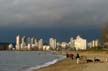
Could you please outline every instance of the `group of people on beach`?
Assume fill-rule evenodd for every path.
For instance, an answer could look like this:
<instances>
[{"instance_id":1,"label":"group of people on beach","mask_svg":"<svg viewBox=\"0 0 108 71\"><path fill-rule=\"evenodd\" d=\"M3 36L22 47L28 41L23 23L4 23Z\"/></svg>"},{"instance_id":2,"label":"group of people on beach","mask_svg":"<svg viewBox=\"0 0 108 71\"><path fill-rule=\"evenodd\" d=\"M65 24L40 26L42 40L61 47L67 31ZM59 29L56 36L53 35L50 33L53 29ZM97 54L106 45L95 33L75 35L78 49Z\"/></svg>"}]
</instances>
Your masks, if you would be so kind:
<instances>
[{"instance_id":1,"label":"group of people on beach","mask_svg":"<svg viewBox=\"0 0 108 71\"><path fill-rule=\"evenodd\" d=\"M79 52L78 54L77 52L75 57L73 53L66 53L66 57L69 58L73 59L71 60L76 59L76 63L79 64L80 58Z\"/></svg>"}]
</instances>

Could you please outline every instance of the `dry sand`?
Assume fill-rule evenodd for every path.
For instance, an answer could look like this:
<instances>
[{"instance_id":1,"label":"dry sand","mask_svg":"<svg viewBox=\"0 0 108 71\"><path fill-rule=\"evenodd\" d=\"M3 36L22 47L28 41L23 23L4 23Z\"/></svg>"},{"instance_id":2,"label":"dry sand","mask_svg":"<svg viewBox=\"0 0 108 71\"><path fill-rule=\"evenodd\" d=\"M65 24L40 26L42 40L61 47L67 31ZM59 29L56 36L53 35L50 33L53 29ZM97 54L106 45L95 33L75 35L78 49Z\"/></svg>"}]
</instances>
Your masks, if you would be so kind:
<instances>
[{"instance_id":1,"label":"dry sand","mask_svg":"<svg viewBox=\"0 0 108 71\"><path fill-rule=\"evenodd\" d=\"M101 62L96 62L98 63L94 62L96 63L88 63L84 64L87 66L82 70L85 71L108 71L108 63L107 58L108 60L108 54L103 52L104 53L88 53L84 54L86 53L82 54L83 55L87 56L88 59L93 59L95 57L101 60Z\"/></svg>"},{"instance_id":2,"label":"dry sand","mask_svg":"<svg viewBox=\"0 0 108 71\"><path fill-rule=\"evenodd\" d=\"M85 65L88 66L82 70L84 71L108 71L108 63L90 63Z\"/></svg>"},{"instance_id":3,"label":"dry sand","mask_svg":"<svg viewBox=\"0 0 108 71\"><path fill-rule=\"evenodd\" d=\"M76 64L76 60L69 59L69 58L55 64L51 65L47 67L42 68L37 70L32 70L35 71L108 71L108 62L106 62L106 58L108 58L108 54L104 53L80 53L81 56L87 57L87 59L93 59L95 57L101 60L101 62L93 63L95 62L90 63L86 63L86 61L83 57L80 61L80 64Z\"/></svg>"}]
</instances>

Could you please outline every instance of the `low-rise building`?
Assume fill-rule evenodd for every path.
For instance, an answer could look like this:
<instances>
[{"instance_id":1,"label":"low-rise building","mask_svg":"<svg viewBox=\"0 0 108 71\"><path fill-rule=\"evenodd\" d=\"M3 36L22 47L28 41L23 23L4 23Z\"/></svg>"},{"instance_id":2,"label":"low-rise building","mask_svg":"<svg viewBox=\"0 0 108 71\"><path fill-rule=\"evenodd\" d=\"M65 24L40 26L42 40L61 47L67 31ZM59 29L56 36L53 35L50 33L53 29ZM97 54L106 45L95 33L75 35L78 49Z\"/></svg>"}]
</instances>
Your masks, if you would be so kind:
<instances>
[{"instance_id":1,"label":"low-rise building","mask_svg":"<svg viewBox=\"0 0 108 71\"><path fill-rule=\"evenodd\" d=\"M8 47L9 50L13 50L14 47L13 44L9 44Z\"/></svg>"},{"instance_id":2,"label":"low-rise building","mask_svg":"<svg viewBox=\"0 0 108 71\"><path fill-rule=\"evenodd\" d=\"M44 51L49 51L50 50L50 46L46 45L44 45L43 48Z\"/></svg>"},{"instance_id":3,"label":"low-rise building","mask_svg":"<svg viewBox=\"0 0 108 71\"><path fill-rule=\"evenodd\" d=\"M65 49L66 47L67 49L67 43L66 42L62 42L61 44L61 48Z\"/></svg>"}]
</instances>

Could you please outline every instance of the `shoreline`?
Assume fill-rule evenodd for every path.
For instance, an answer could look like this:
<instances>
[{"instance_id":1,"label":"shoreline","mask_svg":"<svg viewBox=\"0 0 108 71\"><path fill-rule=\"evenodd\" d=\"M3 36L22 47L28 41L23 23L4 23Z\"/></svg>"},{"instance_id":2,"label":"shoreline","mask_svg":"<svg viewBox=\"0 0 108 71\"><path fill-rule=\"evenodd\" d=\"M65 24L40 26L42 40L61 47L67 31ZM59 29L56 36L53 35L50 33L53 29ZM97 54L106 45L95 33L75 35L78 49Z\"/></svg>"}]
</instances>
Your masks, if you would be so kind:
<instances>
[{"instance_id":1,"label":"shoreline","mask_svg":"<svg viewBox=\"0 0 108 71\"><path fill-rule=\"evenodd\" d=\"M108 69L107 66L108 66L108 62L106 62L106 58L108 58L108 54L102 52L98 53L86 52L81 52L80 54L81 56L85 56L89 59L93 59L95 57L99 58L102 62L94 63L95 62L89 63L88 64L85 60L81 60L79 64L77 64L75 59L73 60L69 58L67 58L54 64L50 65L49 66L38 69L33 69L32 71L102 71L101 67L102 69L103 67L104 71L108 71L105 69ZM97 69L95 70L95 66ZM99 69L98 67L99 65ZM93 70L90 70L91 69Z\"/></svg>"},{"instance_id":2,"label":"shoreline","mask_svg":"<svg viewBox=\"0 0 108 71\"><path fill-rule=\"evenodd\" d=\"M38 66L31 67L23 71L29 71L41 69L55 64L62 61L66 59L66 57L62 55L56 55L60 58L56 58L41 65L36 65Z\"/></svg>"},{"instance_id":3,"label":"shoreline","mask_svg":"<svg viewBox=\"0 0 108 71\"><path fill-rule=\"evenodd\" d=\"M77 64L76 65L76 60L73 60L69 58L66 58L68 59L64 59L63 61L60 61L54 64L50 65L49 66L38 69L34 69L31 71L72 71L70 70L77 71L83 71L81 70L85 67L83 66L87 66L82 64L83 63Z\"/></svg>"}]
</instances>

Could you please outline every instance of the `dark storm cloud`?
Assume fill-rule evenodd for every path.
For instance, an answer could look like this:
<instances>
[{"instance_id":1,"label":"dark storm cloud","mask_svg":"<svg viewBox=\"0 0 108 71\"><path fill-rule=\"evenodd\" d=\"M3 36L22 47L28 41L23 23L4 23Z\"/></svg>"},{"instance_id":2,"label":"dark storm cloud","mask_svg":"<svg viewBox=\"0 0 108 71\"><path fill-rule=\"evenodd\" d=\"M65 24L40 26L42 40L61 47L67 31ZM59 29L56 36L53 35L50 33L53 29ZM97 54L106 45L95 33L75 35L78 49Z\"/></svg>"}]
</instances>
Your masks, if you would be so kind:
<instances>
[{"instance_id":1,"label":"dark storm cloud","mask_svg":"<svg viewBox=\"0 0 108 71\"><path fill-rule=\"evenodd\" d=\"M93 25L102 24L103 21L107 20L108 16L108 0L0 0L0 26L20 26L18 25L25 26L35 26L39 27L48 26L66 26L83 25Z\"/></svg>"}]
</instances>

